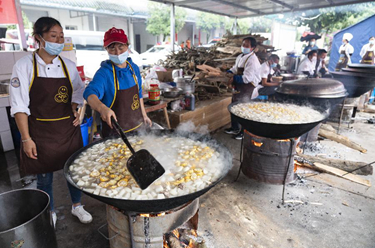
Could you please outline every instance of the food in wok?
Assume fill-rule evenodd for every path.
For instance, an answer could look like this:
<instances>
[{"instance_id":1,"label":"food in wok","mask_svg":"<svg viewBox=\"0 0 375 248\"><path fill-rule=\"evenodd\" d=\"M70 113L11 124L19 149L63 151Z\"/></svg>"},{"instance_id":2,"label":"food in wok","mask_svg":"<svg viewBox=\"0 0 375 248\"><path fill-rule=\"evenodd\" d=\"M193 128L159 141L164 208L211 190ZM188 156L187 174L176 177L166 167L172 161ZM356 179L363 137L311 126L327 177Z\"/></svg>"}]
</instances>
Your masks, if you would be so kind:
<instances>
[{"instance_id":1,"label":"food in wok","mask_svg":"<svg viewBox=\"0 0 375 248\"><path fill-rule=\"evenodd\" d=\"M69 169L72 179L82 190L93 194L122 199L137 200L143 200L162 199L185 195L201 190L219 179L223 172L225 164L225 160L219 152L208 142L194 140L189 138L173 136L157 136L149 134L150 135L135 136L129 137L129 140L136 151L143 149L147 149L162 164L166 171L163 176L158 179L145 190L141 190L131 176L126 167L127 159L132 155L121 139L110 139L102 143L98 143L79 155L69 167Z\"/></svg>"},{"instance_id":2,"label":"food in wok","mask_svg":"<svg viewBox=\"0 0 375 248\"><path fill-rule=\"evenodd\" d=\"M246 119L254 121L266 123L283 124L294 124L309 123L319 121L325 118L324 114L310 107L306 106L301 106L293 104L287 103L263 102L251 102L249 103L240 103L232 106L230 111L235 115L240 117Z\"/></svg>"}]
</instances>

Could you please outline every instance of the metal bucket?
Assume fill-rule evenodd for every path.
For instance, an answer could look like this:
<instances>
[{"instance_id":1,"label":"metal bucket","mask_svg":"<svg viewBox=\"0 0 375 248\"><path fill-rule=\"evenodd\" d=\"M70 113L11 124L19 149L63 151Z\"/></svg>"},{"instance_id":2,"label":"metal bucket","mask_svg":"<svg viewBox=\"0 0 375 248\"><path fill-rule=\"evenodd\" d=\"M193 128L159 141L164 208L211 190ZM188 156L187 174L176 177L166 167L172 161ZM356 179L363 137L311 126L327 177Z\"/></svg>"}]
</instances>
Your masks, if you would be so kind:
<instances>
[{"instance_id":1,"label":"metal bucket","mask_svg":"<svg viewBox=\"0 0 375 248\"><path fill-rule=\"evenodd\" d=\"M57 243L51 216L50 211L50 200L48 194L42 191L33 189L21 189L7 192L0 194L0 247L9 248L57 248Z\"/></svg>"},{"instance_id":2,"label":"metal bucket","mask_svg":"<svg viewBox=\"0 0 375 248\"><path fill-rule=\"evenodd\" d=\"M286 172L287 173L286 180L287 184L295 179L294 168L294 156L296 152L297 139L285 140L278 140L255 136L245 130L244 135L244 145L242 171L247 177L257 180L257 181L274 184L283 184Z\"/></svg>"}]
</instances>

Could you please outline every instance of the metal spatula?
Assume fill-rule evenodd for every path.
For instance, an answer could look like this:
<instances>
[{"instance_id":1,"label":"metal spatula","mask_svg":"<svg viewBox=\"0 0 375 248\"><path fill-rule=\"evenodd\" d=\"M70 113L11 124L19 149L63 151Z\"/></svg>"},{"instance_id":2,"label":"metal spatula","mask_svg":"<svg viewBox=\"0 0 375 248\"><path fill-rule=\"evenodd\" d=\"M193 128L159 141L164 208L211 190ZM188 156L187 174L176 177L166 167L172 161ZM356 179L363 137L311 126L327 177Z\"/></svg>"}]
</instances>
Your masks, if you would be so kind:
<instances>
[{"instance_id":1,"label":"metal spatula","mask_svg":"<svg viewBox=\"0 0 375 248\"><path fill-rule=\"evenodd\" d=\"M133 155L128 159L127 164L127 168L134 179L141 189L144 190L150 185L157 179L165 173L165 170L161 164L151 155L149 151L142 149L136 152L135 152L122 129L115 119L112 116L111 120L113 125Z\"/></svg>"}]
</instances>

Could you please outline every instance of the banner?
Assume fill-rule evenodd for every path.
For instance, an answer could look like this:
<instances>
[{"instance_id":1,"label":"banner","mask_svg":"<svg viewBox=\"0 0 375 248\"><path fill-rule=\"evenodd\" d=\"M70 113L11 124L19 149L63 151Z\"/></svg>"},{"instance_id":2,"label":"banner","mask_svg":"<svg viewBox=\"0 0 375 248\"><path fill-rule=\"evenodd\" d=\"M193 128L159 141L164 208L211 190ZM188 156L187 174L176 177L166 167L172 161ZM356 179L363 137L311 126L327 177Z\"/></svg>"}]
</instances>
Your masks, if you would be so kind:
<instances>
[{"instance_id":1,"label":"banner","mask_svg":"<svg viewBox=\"0 0 375 248\"><path fill-rule=\"evenodd\" d=\"M15 4L15 0L0 0L0 24L16 24L18 23L17 18L17 16Z\"/></svg>"}]
</instances>

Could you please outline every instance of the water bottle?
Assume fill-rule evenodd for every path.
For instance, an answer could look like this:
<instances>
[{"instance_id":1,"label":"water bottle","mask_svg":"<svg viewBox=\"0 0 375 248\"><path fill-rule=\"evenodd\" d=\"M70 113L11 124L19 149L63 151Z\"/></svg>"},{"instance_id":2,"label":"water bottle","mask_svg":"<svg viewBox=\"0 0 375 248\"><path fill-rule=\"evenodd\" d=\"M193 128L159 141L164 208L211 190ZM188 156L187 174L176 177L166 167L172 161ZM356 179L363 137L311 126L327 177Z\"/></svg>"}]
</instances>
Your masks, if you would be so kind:
<instances>
[{"instance_id":1,"label":"water bottle","mask_svg":"<svg viewBox=\"0 0 375 248\"><path fill-rule=\"evenodd\" d=\"M187 93L185 97L185 109L188 110L194 111L195 109L195 98L194 94L190 93Z\"/></svg>"}]
</instances>

